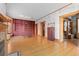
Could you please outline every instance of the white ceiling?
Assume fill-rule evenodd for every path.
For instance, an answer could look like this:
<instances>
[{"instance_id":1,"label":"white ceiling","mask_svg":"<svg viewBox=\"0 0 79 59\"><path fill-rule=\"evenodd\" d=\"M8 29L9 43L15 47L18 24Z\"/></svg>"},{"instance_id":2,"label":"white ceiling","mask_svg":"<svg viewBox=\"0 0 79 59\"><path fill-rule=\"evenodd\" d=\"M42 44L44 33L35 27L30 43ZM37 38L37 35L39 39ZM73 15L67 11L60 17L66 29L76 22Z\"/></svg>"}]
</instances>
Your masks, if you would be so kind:
<instances>
[{"instance_id":1,"label":"white ceiling","mask_svg":"<svg viewBox=\"0 0 79 59\"><path fill-rule=\"evenodd\" d=\"M68 4L69 3L7 3L7 15L13 18L30 18L30 17L35 19L39 19L41 17L46 15L51 12L60 8Z\"/></svg>"}]
</instances>

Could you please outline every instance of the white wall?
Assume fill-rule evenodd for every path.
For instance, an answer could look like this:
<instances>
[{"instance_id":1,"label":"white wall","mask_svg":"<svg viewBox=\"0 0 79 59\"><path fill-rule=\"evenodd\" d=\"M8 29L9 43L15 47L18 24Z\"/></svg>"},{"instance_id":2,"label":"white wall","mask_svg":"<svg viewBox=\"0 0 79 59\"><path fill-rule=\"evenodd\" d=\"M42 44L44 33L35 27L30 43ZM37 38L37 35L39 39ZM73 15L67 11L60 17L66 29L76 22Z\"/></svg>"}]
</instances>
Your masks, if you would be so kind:
<instances>
[{"instance_id":1,"label":"white wall","mask_svg":"<svg viewBox=\"0 0 79 59\"><path fill-rule=\"evenodd\" d=\"M68 13L78 10L79 10L79 4L73 4L65 8L54 13L48 16L43 18L44 20L45 22L46 20L46 25L45 29L46 33L45 32L46 35L45 36L47 37L47 27L51 25L49 25L47 24L52 22L53 24L55 21L55 37L56 39L60 39L62 41L63 40L63 36L62 35L61 37L59 32L60 32L59 28L60 30L59 25L60 25L59 20L59 16L61 16ZM40 20L35 23L38 23L42 21L42 20L41 18Z\"/></svg>"},{"instance_id":2,"label":"white wall","mask_svg":"<svg viewBox=\"0 0 79 59\"><path fill-rule=\"evenodd\" d=\"M6 14L6 7L5 3L0 3L0 13L5 14Z\"/></svg>"}]
</instances>

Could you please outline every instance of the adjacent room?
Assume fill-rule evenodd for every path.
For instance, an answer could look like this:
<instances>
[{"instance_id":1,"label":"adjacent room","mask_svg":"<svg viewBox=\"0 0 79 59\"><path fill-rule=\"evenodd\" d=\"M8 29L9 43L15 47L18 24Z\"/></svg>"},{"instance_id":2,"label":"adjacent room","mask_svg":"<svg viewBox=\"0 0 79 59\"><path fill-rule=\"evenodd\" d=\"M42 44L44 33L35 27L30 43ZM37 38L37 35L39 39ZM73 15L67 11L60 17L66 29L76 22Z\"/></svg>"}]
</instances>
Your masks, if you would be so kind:
<instances>
[{"instance_id":1,"label":"adjacent room","mask_svg":"<svg viewBox=\"0 0 79 59\"><path fill-rule=\"evenodd\" d=\"M0 3L0 56L79 56L79 4L75 3Z\"/></svg>"}]
</instances>

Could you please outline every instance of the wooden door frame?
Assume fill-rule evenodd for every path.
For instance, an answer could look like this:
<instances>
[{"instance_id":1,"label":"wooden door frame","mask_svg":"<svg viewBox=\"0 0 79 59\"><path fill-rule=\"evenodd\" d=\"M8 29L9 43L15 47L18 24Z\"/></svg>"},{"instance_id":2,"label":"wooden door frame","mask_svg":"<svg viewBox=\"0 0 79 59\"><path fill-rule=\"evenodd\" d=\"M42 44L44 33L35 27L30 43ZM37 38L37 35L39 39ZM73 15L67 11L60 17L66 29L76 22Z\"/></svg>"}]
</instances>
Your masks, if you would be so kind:
<instances>
[{"instance_id":1,"label":"wooden door frame","mask_svg":"<svg viewBox=\"0 0 79 59\"><path fill-rule=\"evenodd\" d=\"M68 16L73 16L79 13L79 10L77 10L72 12L71 12L67 14L65 14L61 16L59 16L60 25L59 26L60 30L59 28L60 32L59 30L60 41L64 41L63 38L63 33L64 35L63 29L64 31L63 27L64 23L63 24L64 18L70 17ZM77 35L78 37L78 32ZM78 31L78 30L77 29L77 31Z\"/></svg>"}]
</instances>

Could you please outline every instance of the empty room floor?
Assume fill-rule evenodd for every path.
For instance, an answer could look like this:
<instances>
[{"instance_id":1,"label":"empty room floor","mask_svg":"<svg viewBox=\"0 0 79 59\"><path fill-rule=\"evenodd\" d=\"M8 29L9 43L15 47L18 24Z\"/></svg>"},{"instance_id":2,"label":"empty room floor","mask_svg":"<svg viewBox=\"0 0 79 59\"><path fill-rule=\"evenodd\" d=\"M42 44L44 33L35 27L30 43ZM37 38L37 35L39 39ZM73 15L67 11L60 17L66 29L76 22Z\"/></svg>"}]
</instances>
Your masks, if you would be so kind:
<instances>
[{"instance_id":1,"label":"empty room floor","mask_svg":"<svg viewBox=\"0 0 79 59\"><path fill-rule=\"evenodd\" d=\"M75 56L79 55L79 47L76 46L70 42L60 42L59 40L51 41L50 41L45 38L39 36L37 37L30 37L18 36L14 36L16 37L12 37L8 42L8 54L18 51L19 51L21 55L26 56L71 56L75 55Z\"/></svg>"}]
</instances>

